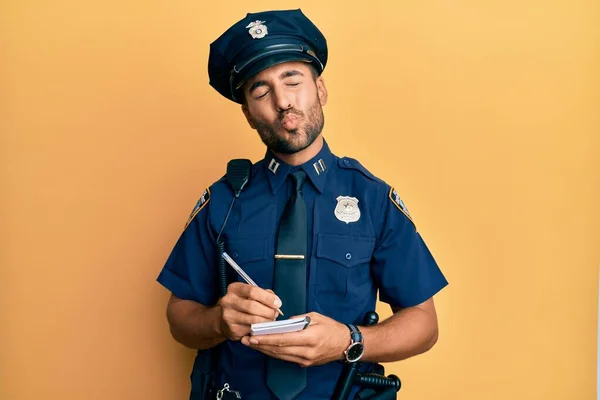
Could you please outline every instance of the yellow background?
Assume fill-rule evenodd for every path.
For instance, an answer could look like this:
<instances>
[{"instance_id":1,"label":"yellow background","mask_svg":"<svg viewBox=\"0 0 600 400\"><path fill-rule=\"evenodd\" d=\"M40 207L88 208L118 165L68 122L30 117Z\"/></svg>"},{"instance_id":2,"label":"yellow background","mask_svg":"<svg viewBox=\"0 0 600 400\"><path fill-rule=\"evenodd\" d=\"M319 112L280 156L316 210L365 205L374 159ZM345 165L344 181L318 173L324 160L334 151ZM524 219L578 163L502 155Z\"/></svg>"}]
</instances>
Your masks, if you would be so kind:
<instances>
[{"instance_id":1,"label":"yellow background","mask_svg":"<svg viewBox=\"0 0 600 400\"><path fill-rule=\"evenodd\" d=\"M598 278L600 231L600 3L594 0L502 1L327 2L301 1L302 10L326 33L330 47L330 62L324 75L329 89L325 135L335 153L354 157L398 189L451 284L437 298L441 332L439 342L430 353L387 367L403 379L400 399L591 399L595 397ZM47 1L15 0L0 3L0 251L0 398L4 400L53 399L186 399L192 353L171 340L163 312L168 294L154 281L203 188L222 176L229 158L261 159L264 149L255 132L249 129L238 107L222 98L207 85L208 44L247 12L273 8L296 8L299 3L287 1L217 2L190 1Z\"/></svg>"}]
</instances>

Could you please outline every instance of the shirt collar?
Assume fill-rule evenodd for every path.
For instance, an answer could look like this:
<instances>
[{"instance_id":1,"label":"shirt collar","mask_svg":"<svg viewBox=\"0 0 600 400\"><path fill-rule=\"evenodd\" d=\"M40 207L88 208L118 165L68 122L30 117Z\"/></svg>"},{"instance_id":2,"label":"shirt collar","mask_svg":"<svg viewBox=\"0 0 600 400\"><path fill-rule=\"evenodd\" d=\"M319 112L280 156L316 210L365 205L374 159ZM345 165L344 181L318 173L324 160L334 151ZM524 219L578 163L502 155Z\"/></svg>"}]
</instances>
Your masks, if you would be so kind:
<instances>
[{"instance_id":1,"label":"shirt collar","mask_svg":"<svg viewBox=\"0 0 600 400\"><path fill-rule=\"evenodd\" d=\"M328 144L323 139L323 147L315 157L303 164L297 167L293 167L287 164L277 157L269 150L266 152L263 164L272 191L274 195L286 179L290 171L300 169L304 170L315 188L321 193L323 193L328 172L334 165L334 157L329 148Z\"/></svg>"}]
</instances>

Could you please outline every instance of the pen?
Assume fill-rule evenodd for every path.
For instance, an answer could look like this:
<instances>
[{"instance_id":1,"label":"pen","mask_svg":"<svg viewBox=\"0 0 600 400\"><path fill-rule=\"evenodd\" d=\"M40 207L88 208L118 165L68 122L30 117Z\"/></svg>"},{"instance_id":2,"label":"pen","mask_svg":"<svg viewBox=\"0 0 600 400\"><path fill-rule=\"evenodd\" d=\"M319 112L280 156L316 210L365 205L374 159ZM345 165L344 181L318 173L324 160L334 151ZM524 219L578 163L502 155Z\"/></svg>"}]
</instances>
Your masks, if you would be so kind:
<instances>
[{"instance_id":1,"label":"pen","mask_svg":"<svg viewBox=\"0 0 600 400\"><path fill-rule=\"evenodd\" d=\"M254 286L258 287L258 286L245 272L226 252L222 252L222 256L227 262L245 281L252 286ZM282 311L278 308L277 311L282 317L284 315Z\"/></svg>"}]
</instances>

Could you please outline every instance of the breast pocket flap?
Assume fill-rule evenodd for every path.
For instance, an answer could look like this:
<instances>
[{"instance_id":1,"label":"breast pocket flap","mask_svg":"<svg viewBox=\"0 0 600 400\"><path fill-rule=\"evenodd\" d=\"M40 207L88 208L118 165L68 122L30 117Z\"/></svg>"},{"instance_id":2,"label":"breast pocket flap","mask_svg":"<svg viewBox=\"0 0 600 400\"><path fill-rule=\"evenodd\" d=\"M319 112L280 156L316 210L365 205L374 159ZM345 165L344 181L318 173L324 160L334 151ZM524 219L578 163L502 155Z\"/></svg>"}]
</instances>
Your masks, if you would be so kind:
<instances>
[{"instance_id":1,"label":"breast pocket flap","mask_svg":"<svg viewBox=\"0 0 600 400\"><path fill-rule=\"evenodd\" d=\"M262 237L247 237L245 238L230 238L226 244L226 250L231 257L239 264L244 264L265 259L266 250L266 238Z\"/></svg>"},{"instance_id":2,"label":"breast pocket flap","mask_svg":"<svg viewBox=\"0 0 600 400\"><path fill-rule=\"evenodd\" d=\"M371 255L374 247L375 239L370 237L360 236L325 234L318 234L317 257L336 262L348 268L365 263L370 261Z\"/></svg>"}]
</instances>

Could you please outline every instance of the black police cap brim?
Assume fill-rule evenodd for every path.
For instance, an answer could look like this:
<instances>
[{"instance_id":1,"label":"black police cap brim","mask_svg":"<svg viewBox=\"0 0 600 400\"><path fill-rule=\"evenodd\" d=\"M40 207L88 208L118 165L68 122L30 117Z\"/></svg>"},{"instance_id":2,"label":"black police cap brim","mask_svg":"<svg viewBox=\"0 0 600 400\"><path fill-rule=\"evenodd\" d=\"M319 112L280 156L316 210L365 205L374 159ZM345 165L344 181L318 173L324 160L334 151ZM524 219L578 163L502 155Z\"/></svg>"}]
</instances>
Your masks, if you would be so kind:
<instances>
[{"instance_id":1,"label":"black police cap brim","mask_svg":"<svg viewBox=\"0 0 600 400\"><path fill-rule=\"evenodd\" d=\"M288 53L282 53L273 55L265 54L263 57L259 58L250 65L245 68L241 72L236 81L236 86L233 91L234 98L233 99L235 102L242 103L244 99L243 90L244 85L257 74L273 66L288 62L295 62L293 61L312 63L319 74L322 72L322 67L319 60L307 53L292 52Z\"/></svg>"}]
</instances>

